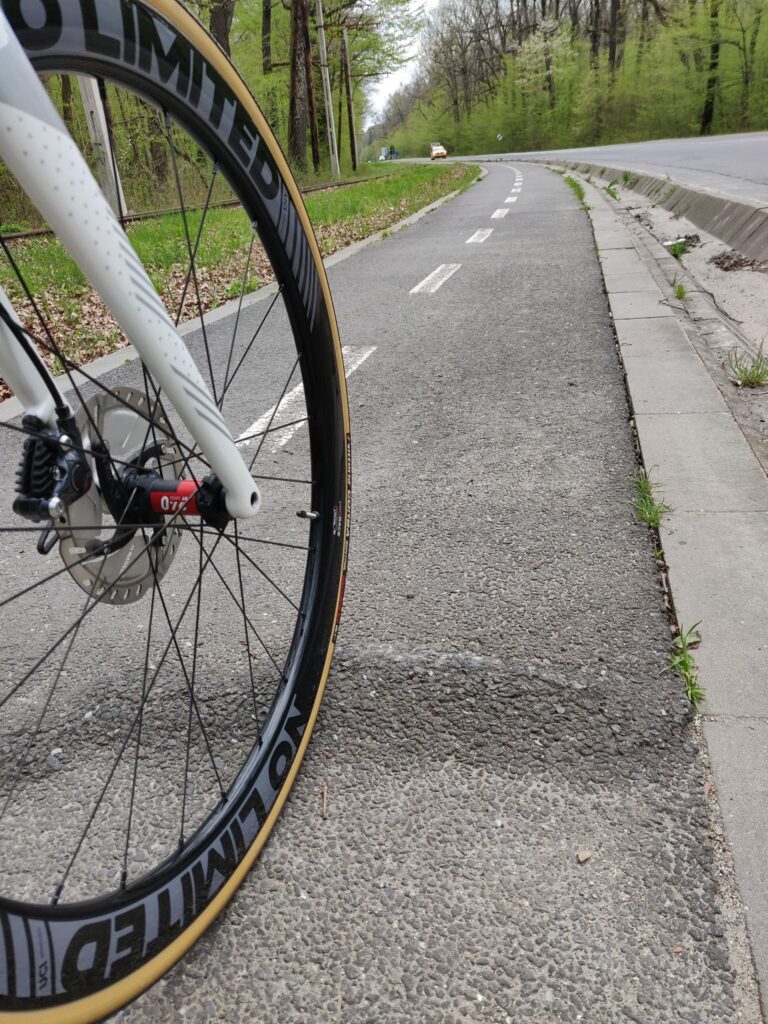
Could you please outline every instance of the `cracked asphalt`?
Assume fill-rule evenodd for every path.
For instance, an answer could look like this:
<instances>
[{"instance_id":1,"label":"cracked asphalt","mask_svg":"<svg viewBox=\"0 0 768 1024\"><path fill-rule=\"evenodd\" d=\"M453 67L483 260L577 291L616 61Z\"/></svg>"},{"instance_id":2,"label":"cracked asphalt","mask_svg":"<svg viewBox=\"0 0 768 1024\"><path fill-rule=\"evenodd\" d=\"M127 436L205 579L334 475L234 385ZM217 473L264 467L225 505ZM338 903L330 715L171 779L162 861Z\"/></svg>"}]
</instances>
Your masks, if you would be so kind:
<instances>
[{"instance_id":1,"label":"cracked asphalt","mask_svg":"<svg viewBox=\"0 0 768 1024\"><path fill-rule=\"evenodd\" d=\"M332 267L330 277L345 346L377 348L350 378L354 468L353 535L345 612L331 680L302 772L265 852L224 915L178 967L115 1019L127 1024L272 1024L444 1024L566 1022L668 1024L760 1021L730 866L719 841L718 810L707 781L706 763L679 682L663 670L671 638L650 533L632 519L632 477L637 468L625 390L589 221L563 180L539 167L522 166L523 188L505 218L490 219L502 207L516 176L511 166L495 164L484 180L421 220ZM413 286L444 263L462 264L436 292L411 294ZM493 227L485 242L467 244L474 232ZM258 323L257 302L243 314Z\"/></svg>"}]
</instances>

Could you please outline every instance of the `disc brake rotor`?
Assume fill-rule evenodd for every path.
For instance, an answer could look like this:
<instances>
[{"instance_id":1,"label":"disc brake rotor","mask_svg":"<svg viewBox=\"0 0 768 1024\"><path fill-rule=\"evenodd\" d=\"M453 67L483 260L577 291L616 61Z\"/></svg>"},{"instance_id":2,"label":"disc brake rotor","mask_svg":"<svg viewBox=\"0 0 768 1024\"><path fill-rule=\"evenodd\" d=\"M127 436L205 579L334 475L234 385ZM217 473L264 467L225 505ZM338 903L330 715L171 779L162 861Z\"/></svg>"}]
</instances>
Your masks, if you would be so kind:
<instances>
[{"instance_id":1,"label":"disc brake rotor","mask_svg":"<svg viewBox=\"0 0 768 1024\"><path fill-rule=\"evenodd\" d=\"M153 527L139 527L127 543L107 555L98 548L113 537L117 525L101 495L98 460L90 451L100 437L107 445L118 472L125 468L120 464L138 459L149 448L153 455L141 464L146 468L157 468L165 478L184 479L181 451L161 407L157 403L151 410L144 393L134 388L116 387L109 393L101 393L90 398L75 416L95 481L87 494L69 506L63 517L53 524L60 536L59 552L72 577L84 591L108 604L127 604L136 601L167 573L179 546L182 532L174 527L163 530L153 539Z\"/></svg>"}]
</instances>

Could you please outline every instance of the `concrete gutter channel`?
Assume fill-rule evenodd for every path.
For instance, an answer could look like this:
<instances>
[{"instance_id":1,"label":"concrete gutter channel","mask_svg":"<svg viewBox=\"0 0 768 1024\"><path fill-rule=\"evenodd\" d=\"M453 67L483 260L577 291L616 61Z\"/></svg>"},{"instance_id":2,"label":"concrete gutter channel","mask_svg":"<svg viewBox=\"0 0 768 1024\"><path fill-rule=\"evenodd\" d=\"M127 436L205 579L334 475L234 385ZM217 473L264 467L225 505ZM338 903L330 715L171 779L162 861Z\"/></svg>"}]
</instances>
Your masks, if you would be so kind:
<instances>
[{"instance_id":1,"label":"concrete gutter channel","mask_svg":"<svg viewBox=\"0 0 768 1024\"><path fill-rule=\"evenodd\" d=\"M706 696L701 719L738 884L743 898L764 1016L768 1020L768 690L768 477L701 356L706 345L697 327L673 297L669 284L669 252L646 230L606 200L600 190L583 181L585 191L645 467L671 509L660 531L676 615L683 628L701 622L702 642L695 655ZM763 245L762 256L768 252L768 227L764 220L743 238ZM703 202L687 206L685 215L710 208L708 196ZM736 212L728 232L736 239Z\"/></svg>"},{"instance_id":2,"label":"concrete gutter channel","mask_svg":"<svg viewBox=\"0 0 768 1024\"><path fill-rule=\"evenodd\" d=\"M655 201L660 206L687 219L701 229L708 232L748 257L759 260L768 259L768 207L737 200L718 193L685 187L669 179L641 173L635 175L624 168L614 168L601 164L576 163L565 161L550 161L559 165L575 169L580 173L618 182ZM625 181L626 174L631 176Z\"/></svg>"}]
</instances>

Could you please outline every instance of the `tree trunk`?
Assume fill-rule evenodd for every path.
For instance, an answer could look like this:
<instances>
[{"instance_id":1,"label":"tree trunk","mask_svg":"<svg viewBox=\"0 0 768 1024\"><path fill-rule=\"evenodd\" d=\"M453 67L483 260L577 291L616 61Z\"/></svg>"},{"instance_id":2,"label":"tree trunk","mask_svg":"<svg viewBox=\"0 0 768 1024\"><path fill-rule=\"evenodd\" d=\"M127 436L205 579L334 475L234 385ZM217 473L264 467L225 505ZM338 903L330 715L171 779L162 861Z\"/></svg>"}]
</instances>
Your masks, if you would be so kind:
<instances>
[{"instance_id":1,"label":"tree trunk","mask_svg":"<svg viewBox=\"0 0 768 1024\"><path fill-rule=\"evenodd\" d=\"M289 157L295 167L306 171L307 94L305 46L305 34L303 21L304 11L303 0L292 0L291 9L291 66L289 112L288 141Z\"/></svg>"},{"instance_id":2,"label":"tree trunk","mask_svg":"<svg viewBox=\"0 0 768 1024\"><path fill-rule=\"evenodd\" d=\"M703 52L697 45L693 51L693 60L696 71L699 72L703 69ZM692 29L695 31L695 22L697 11L697 0L688 0L689 17Z\"/></svg>"},{"instance_id":3,"label":"tree trunk","mask_svg":"<svg viewBox=\"0 0 768 1024\"><path fill-rule=\"evenodd\" d=\"M304 32L304 48L307 101L313 168L317 174L320 167L320 154L318 134L317 116L314 89L311 44L309 33L309 18L307 0L300 0L302 7L302 16Z\"/></svg>"},{"instance_id":4,"label":"tree trunk","mask_svg":"<svg viewBox=\"0 0 768 1024\"><path fill-rule=\"evenodd\" d=\"M614 76L617 63L617 40L619 23L620 7L620 0L610 0L609 13L609 63L611 74Z\"/></svg>"},{"instance_id":5,"label":"tree trunk","mask_svg":"<svg viewBox=\"0 0 768 1024\"><path fill-rule=\"evenodd\" d=\"M61 89L62 115L65 124L71 135L74 131L73 97L71 79L67 74L61 74Z\"/></svg>"},{"instance_id":6,"label":"tree trunk","mask_svg":"<svg viewBox=\"0 0 768 1024\"><path fill-rule=\"evenodd\" d=\"M262 9L261 41L262 63L262 71L265 76L270 74L272 70L271 35L272 5L271 0L263 0Z\"/></svg>"},{"instance_id":7,"label":"tree trunk","mask_svg":"<svg viewBox=\"0 0 768 1024\"><path fill-rule=\"evenodd\" d=\"M648 0L642 0L641 6L640 25L638 47L636 57L636 65L638 69L641 67L644 58L648 40L649 24L649 4Z\"/></svg>"},{"instance_id":8,"label":"tree trunk","mask_svg":"<svg viewBox=\"0 0 768 1024\"><path fill-rule=\"evenodd\" d=\"M344 86L343 75L340 75L339 86L338 106L337 129L337 138L339 159L341 159L343 132L343 110Z\"/></svg>"},{"instance_id":9,"label":"tree trunk","mask_svg":"<svg viewBox=\"0 0 768 1024\"><path fill-rule=\"evenodd\" d=\"M160 113L152 109L148 109L149 123L150 153L153 172L158 183L165 183L168 176L169 166L168 145L163 128Z\"/></svg>"},{"instance_id":10,"label":"tree trunk","mask_svg":"<svg viewBox=\"0 0 768 1024\"><path fill-rule=\"evenodd\" d=\"M212 0L210 11L210 33L219 44L227 55L231 57L230 40L230 32L234 14L235 0Z\"/></svg>"},{"instance_id":11,"label":"tree trunk","mask_svg":"<svg viewBox=\"0 0 768 1024\"><path fill-rule=\"evenodd\" d=\"M545 44L545 59L546 81L546 86L549 97L549 101L550 109L554 110L556 103L556 96L552 65L552 57L548 40Z\"/></svg>"},{"instance_id":12,"label":"tree trunk","mask_svg":"<svg viewBox=\"0 0 768 1024\"><path fill-rule=\"evenodd\" d=\"M710 0L710 47L708 71L704 104L700 128L700 135L710 134L712 129L716 95L719 79L719 60L720 50L719 27L719 6L720 0Z\"/></svg>"},{"instance_id":13,"label":"tree trunk","mask_svg":"<svg viewBox=\"0 0 768 1024\"><path fill-rule=\"evenodd\" d=\"M749 127L749 114L750 94L754 74L756 43L759 34L762 17L762 8L757 7L754 14L754 20L750 32L749 44L745 49L743 60L741 112L742 127Z\"/></svg>"},{"instance_id":14,"label":"tree trunk","mask_svg":"<svg viewBox=\"0 0 768 1024\"><path fill-rule=\"evenodd\" d=\"M599 56L601 19L601 0L592 0L591 20L590 29L590 59L593 66L597 65Z\"/></svg>"}]
</instances>

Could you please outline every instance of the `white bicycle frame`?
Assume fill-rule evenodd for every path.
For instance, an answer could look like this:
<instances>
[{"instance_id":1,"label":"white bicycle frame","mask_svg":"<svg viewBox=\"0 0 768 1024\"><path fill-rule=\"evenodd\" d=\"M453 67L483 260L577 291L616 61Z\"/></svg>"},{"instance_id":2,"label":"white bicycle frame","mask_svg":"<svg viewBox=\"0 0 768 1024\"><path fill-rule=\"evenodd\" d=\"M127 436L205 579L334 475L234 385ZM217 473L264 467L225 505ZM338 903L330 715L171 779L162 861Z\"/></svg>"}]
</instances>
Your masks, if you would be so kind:
<instances>
[{"instance_id":1,"label":"white bicycle frame","mask_svg":"<svg viewBox=\"0 0 768 1024\"><path fill-rule=\"evenodd\" d=\"M235 518L249 518L259 510L259 493L217 405L119 223L0 9L0 156L60 240L135 347L150 373L165 393L224 487L227 511ZM0 374L26 410L53 427L56 421L52 386L41 360L36 365L6 323L0 319ZM18 318L1 288L0 302L18 325Z\"/></svg>"}]
</instances>

